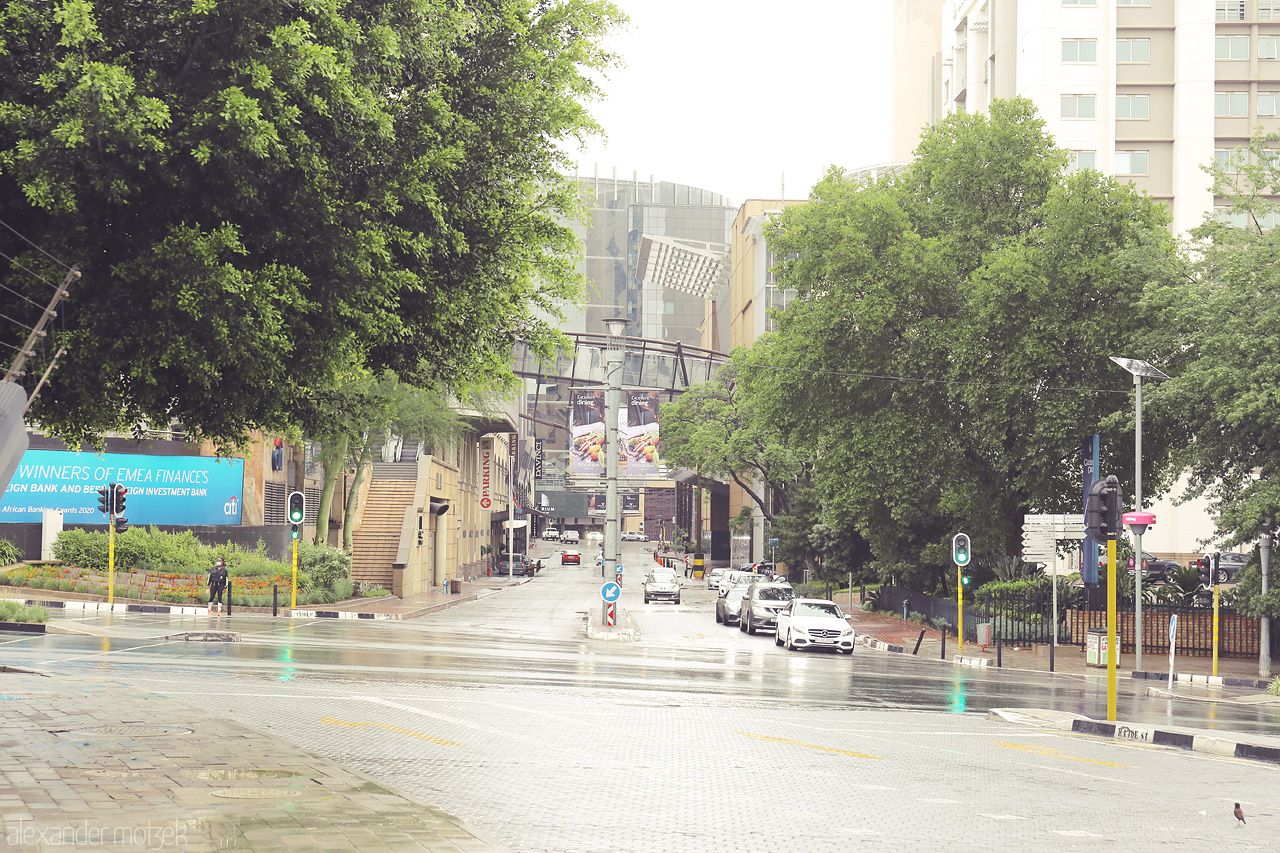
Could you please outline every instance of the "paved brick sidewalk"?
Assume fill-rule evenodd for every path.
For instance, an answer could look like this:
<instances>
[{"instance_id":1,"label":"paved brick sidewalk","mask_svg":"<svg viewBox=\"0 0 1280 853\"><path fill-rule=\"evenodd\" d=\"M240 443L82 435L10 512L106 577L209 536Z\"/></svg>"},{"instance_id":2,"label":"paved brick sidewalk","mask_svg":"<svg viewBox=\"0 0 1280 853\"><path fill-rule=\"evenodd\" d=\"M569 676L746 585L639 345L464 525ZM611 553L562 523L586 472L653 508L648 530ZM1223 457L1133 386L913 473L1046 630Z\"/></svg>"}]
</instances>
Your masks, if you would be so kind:
<instances>
[{"instance_id":1,"label":"paved brick sidewalk","mask_svg":"<svg viewBox=\"0 0 1280 853\"><path fill-rule=\"evenodd\" d=\"M508 849L445 813L387 789L364 776L279 740L165 697L131 691L118 683L66 679L0 671L0 839L0 849L24 851L83 850L394 851L503 851Z\"/></svg>"}]
</instances>

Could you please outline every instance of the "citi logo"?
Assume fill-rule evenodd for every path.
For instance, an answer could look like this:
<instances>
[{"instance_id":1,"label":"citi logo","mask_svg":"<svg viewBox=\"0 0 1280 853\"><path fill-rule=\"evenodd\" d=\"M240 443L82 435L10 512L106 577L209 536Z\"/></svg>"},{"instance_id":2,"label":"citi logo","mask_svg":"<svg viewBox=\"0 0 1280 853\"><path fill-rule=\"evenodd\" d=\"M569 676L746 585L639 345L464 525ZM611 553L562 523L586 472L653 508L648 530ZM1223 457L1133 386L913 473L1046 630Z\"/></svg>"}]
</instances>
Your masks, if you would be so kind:
<instances>
[{"instance_id":1,"label":"citi logo","mask_svg":"<svg viewBox=\"0 0 1280 853\"><path fill-rule=\"evenodd\" d=\"M239 510L239 501L237 497L233 495L224 505L224 514L230 516L234 516L238 514Z\"/></svg>"}]
</instances>

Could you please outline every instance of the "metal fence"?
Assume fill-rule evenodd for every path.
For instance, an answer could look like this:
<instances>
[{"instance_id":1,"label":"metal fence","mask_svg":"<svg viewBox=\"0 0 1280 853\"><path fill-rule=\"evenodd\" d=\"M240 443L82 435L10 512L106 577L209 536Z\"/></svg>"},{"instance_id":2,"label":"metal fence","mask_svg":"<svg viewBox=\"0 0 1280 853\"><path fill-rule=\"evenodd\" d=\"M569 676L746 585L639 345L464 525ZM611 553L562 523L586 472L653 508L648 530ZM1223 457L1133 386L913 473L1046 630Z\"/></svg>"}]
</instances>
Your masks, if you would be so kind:
<instances>
[{"instance_id":1,"label":"metal fence","mask_svg":"<svg viewBox=\"0 0 1280 853\"><path fill-rule=\"evenodd\" d=\"M978 623L992 624L992 641L1019 644L1050 642L1052 634L1052 592L1049 588L972 601L966 596L964 625L966 641L976 642ZM1213 613L1212 608L1143 604L1143 649L1155 654L1168 651L1170 616L1178 614L1176 644L1178 654L1209 656L1213 649ZM884 586L879 590L879 609L904 615L918 614L933 626L947 625L954 635L957 623L957 600L945 599L894 586ZM1058 644L1084 646L1089 629L1106 628L1106 610L1092 594L1058 600ZM1259 619L1239 615L1230 608L1219 608L1218 655L1256 657L1259 653ZM1122 653L1135 649L1135 613L1130 604L1117 612L1117 636Z\"/></svg>"}]
</instances>

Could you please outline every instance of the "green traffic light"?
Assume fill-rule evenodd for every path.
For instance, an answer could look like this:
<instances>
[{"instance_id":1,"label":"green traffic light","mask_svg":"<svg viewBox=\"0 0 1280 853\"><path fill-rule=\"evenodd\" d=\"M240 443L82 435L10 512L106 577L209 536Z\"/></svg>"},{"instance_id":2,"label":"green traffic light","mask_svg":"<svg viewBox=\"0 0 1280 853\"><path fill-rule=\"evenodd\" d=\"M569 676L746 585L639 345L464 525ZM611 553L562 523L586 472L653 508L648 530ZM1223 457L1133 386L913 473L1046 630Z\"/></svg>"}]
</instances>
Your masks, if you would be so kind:
<instances>
[{"instance_id":1,"label":"green traffic light","mask_svg":"<svg viewBox=\"0 0 1280 853\"><path fill-rule=\"evenodd\" d=\"M291 539L296 540L300 538L300 534L299 527L296 523L291 526Z\"/></svg>"},{"instance_id":2,"label":"green traffic light","mask_svg":"<svg viewBox=\"0 0 1280 853\"><path fill-rule=\"evenodd\" d=\"M967 575L962 575L962 584L967 587L971 581L971 577Z\"/></svg>"}]
</instances>

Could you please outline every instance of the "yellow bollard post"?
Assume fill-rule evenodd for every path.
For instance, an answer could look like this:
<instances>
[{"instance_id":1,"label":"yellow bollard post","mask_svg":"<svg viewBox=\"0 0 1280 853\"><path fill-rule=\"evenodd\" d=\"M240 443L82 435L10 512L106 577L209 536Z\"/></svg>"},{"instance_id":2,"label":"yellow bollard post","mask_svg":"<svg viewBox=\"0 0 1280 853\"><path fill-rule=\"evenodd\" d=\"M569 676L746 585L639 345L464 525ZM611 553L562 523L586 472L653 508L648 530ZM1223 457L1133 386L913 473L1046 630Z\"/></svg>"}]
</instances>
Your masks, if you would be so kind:
<instances>
[{"instance_id":1,"label":"yellow bollard post","mask_svg":"<svg viewBox=\"0 0 1280 853\"><path fill-rule=\"evenodd\" d=\"M1217 677L1218 673L1219 633L1219 585L1215 583L1213 587L1213 607L1212 630L1212 675Z\"/></svg>"},{"instance_id":2,"label":"yellow bollard post","mask_svg":"<svg viewBox=\"0 0 1280 853\"><path fill-rule=\"evenodd\" d=\"M962 654L964 647L964 635L963 624L964 620L963 601L963 579L961 566L957 566L958 617L958 636L959 650Z\"/></svg>"},{"instance_id":3,"label":"yellow bollard post","mask_svg":"<svg viewBox=\"0 0 1280 853\"><path fill-rule=\"evenodd\" d=\"M292 570L293 574L292 581L292 588L291 609L296 609L297 589L298 559L298 544L297 539L293 539L292 564Z\"/></svg>"},{"instance_id":4,"label":"yellow bollard post","mask_svg":"<svg viewBox=\"0 0 1280 853\"><path fill-rule=\"evenodd\" d=\"M109 570L108 601L109 605L113 605L114 597L114 545L115 519L114 512L108 516L109 526Z\"/></svg>"},{"instance_id":5,"label":"yellow bollard post","mask_svg":"<svg viewBox=\"0 0 1280 853\"><path fill-rule=\"evenodd\" d=\"M1116 540L1108 537L1107 544L1107 716L1108 721L1115 722L1117 718L1117 661L1118 655L1117 632L1117 582L1116 559Z\"/></svg>"}]
</instances>

